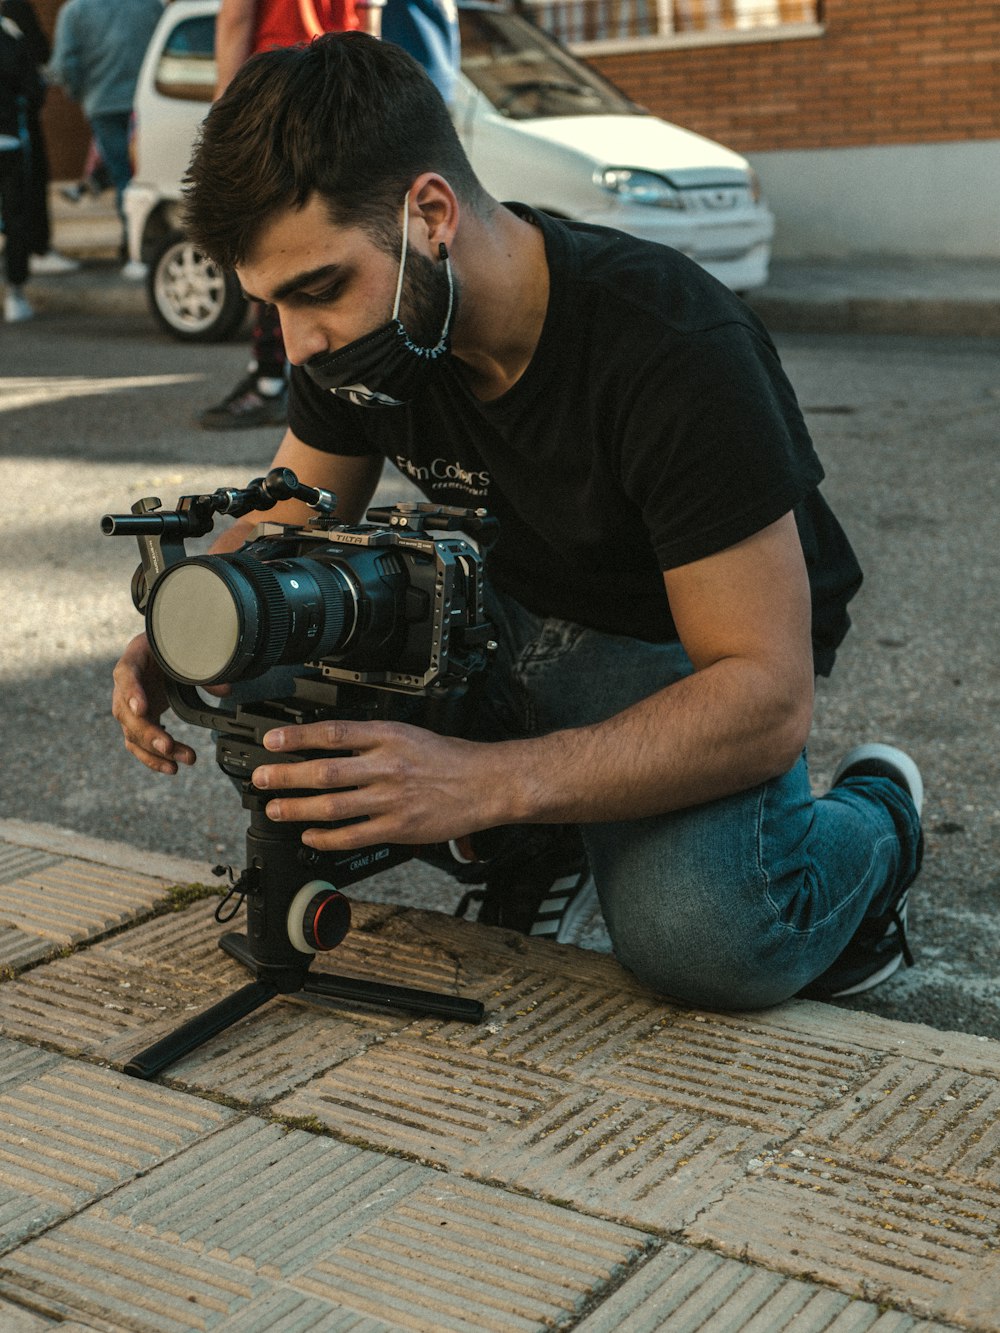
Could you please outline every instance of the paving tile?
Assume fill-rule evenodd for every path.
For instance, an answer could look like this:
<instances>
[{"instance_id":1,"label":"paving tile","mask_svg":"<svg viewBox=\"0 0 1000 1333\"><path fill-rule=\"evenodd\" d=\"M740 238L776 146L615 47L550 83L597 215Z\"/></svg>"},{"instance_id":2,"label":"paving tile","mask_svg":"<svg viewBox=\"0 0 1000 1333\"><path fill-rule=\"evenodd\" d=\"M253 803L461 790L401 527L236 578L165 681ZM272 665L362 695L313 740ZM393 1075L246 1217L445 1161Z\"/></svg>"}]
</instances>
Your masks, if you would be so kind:
<instances>
[{"instance_id":1,"label":"paving tile","mask_svg":"<svg viewBox=\"0 0 1000 1333\"><path fill-rule=\"evenodd\" d=\"M656 1101L748 1125L770 1134L799 1130L814 1112L840 1099L880 1061L875 1051L800 1036L796 1033L758 1026L753 1019L672 1011L644 1039L629 1044L614 1063L587 1074L588 1081L606 1084L618 1093L644 1101Z\"/></svg>"},{"instance_id":2,"label":"paving tile","mask_svg":"<svg viewBox=\"0 0 1000 1333\"><path fill-rule=\"evenodd\" d=\"M495 1132L504 1138L512 1127L564 1094L565 1081L540 1071L507 1066L475 1053L454 1049L403 1033L337 1066L276 1104L278 1114L313 1118L337 1134L458 1170L486 1151Z\"/></svg>"},{"instance_id":3,"label":"paving tile","mask_svg":"<svg viewBox=\"0 0 1000 1333\"><path fill-rule=\"evenodd\" d=\"M331 1248L368 1225L423 1184L432 1173L427 1169L318 1135L292 1130L251 1117L229 1126L104 1200L92 1215L175 1243L179 1250L230 1262L276 1281L294 1276L325 1257Z\"/></svg>"},{"instance_id":4,"label":"paving tile","mask_svg":"<svg viewBox=\"0 0 1000 1333\"><path fill-rule=\"evenodd\" d=\"M805 1136L811 1141L835 1143L839 1148L878 1160L921 1166L1000 1189L1000 1081L934 1065L895 1057L848 1097L809 1123Z\"/></svg>"},{"instance_id":5,"label":"paving tile","mask_svg":"<svg viewBox=\"0 0 1000 1333\"><path fill-rule=\"evenodd\" d=\"M657 1103L651 1105L592 1087L576 1088L524 1125L491 1139L477 1155L466 1155L465 1171L658 1232L678 1230L732 1184L743 1179L747 1166L776 1145L770 1136L746 1127Z\"/></svg>"},{"instance_id":6,"label":"paving tile","mask_svg":"<svg viewBox=\"0 0 1000 1333\"><path fill-rule=\"evenodd\" d=\"M101 865L70 859L57 861L47 858L44 863L15 879L3 883L2 920L5 926L14 927L45 942L52 950L92 938L135 919L166 898L168 885L164 881Z\"/></svg>"},{"instance_id":7,"label":"paving tile","mask_svg":"<svg viewBox=\"0 0 1000 1333\"><path fill-rule=\"evenodd\" d=\"M796 1033L803 1039L840 1045L849 1030L851 1045L870 1050L880 1056L887 1054L905 1056L976 1074L995 1075L1000 1068L1000 1042L983 1036L951 1031L941 1031L923 1024L890 1020L859 1010L851 1010L848 1016L843 1009L819 1002L792 1000L773 1009L749 1015L734 1015L732 1020L739 1024L746 1016L762 1031L772 1030Z\"/></svg>"},{"instance_id":8,"label":"paving tile","mask_svg":"<svg viewBox=\"0 0 1000 1333\"><path fill-rule=\"evenodd\" d=\"M398 1325L388 1324L378 1318L366 1316L333 1303L286 1288L279 1288L243 1306L236 1315L215 1326L215 1333L398 1333Z\"/></svg>"},{"instance_id":9,"label":"paving tile","mask_svg":"<svg viewBox=\"0 0 1000 1333\"><path fill-rule=\"evenodd\" d=\"M566 975L532 971L504 980L483 998L488 1011L483 1025L450 1024L446 1029L432 1020L423 1020L416 1030L433 1039L489 1059L527 1066L540 1071L582 1077L587 1070L613 1061L619 1053L632 1047L662 1023L669 1006L644 994L609 990Z\"/></svg>"},{"instance_id":10,"label":"paving tile","mask_svg":"<svg viewBox=\"0 0 1000 1333\"><path fill-rule=\"evenodd\" d=\"M649 1238L640 1232L450 1176L432 1178L352 1239L333 1247L328 1257L292 1282L296 1289L326 1298L334 1296L358 1311L392 1322L392 1327L438 1333L447 1330L506 1333L547 1328L570 1319L621 1277L646 1249Z\"/></svg>"},{"instance_id":11,"label":"paving tile","mask_svg":"<svg viewBox=\"0 0 1000 1333\"><path fill-rule=\"evenodd\" d=\"M151 1088L104 1069L61 1060L7 1089L0 1098L0 1250L19 1244L28 1236L79 1209L201 1137L215 1132L234 1115L227 1109L168 1090Z\"/></svg>"},{"instance_id":12,"label":"paving tile","mask_svg":"<svg viewBox=\"0 0 1000 1333\"><path fill-rule=\"evenodd\" d=\"M246 1269L203 1255L187 1252L170 1242L85 1213L66 1222L0 1260L0 1292L9 1297L15 1296L52 1315L98 1321L98 1328L130 1329L134 1333L184 1333L212 1328L270 1290L268 1280Z\"/></svg>"},{"instance_id":13,"label":"paving tile","mask_svg":"<svg viewBox=\"0 0 1000 1333\"><path fill-rule=\"evenodd\" d=\"M654 998L654 994L612 957L584 949L533 938L499 927L489 927L435 912L425 912L412 909L397 914L387 922L381 933L387 938L403 938L419 933L434 939L440 947L449 948L465 957L472 955L489 960L491 973L498 978L509 971L519 974L531 972L555 975L584 982L592 989L602 989Z\"/></svg>"},{"instance_id":14,"label":"paving tile","mask_svg":"<svg viewBox=\"0 0 1000 1333\"><path fill-rule=\"evenodd\" d=\"M5 1333L48 1333L56 1327L54 1321L12 1304L8 1301L0 1300L0 1329ZM66 1329L66 1325L62 1323L61 1328Z\"/></svg>"},{"instance_id":15,"label":"paving tile","mask_svg":"<svg viewBox=\"0 0 1000 1333\"><path fill-rule=\"evenodd\" d=\"M0 987L0 1032L25 1041L54 1046L65 1054L98 1056L111 1062L123 1060L233 990L238 974L234 964L229 975L181 976L164 970L120 960L98 947L54 960Z\"/></svg>"},{"instance_id":16,"label":"paving tile","mask_svg":"<svg viewBox=\"0 0 1000 1333\"><path fill-rule=\"evenodd\" d=\"M6 927L0 924L0 980L5 970L17 971L28 966L53 953L54 947L51 942L41 937L13 927Z\"/></svg>"},{"instance_id":17,"label":"paving tile","mask_svg":"<svg viewBox=\"0 0 1000 1333\"><path fill-rule=\"evenodd\" d=\"M964 1181L946 1182L940 1174L878 1163L828 1145L814 1148L803 1140L802 1146L785 1148L776 1157L710 1207L686 1230L686 1239L794 1276L807 1278L869 1300L918 1311L928 1317L943 1318L949 1291L955 1284L972 1283L997 1268L1000 1237L1000 1199L995 1191L979 1189ZM1000 1313L995 1322L981 1327L1000 1328Z\"/></svg>"},{"instance_id":18,"label":"paving tile","mask_svg":"<svg viewBox=\"0 0 1000 1333\"><path fill-rule=\"evenodd\" d=\"M932 1333L943 1326L823 1288L704 1251L668 1244L577 1326L577 1333L729 1333Z\"/></svg>"},{"instance_id":19,"label":"paving tile","mask_svg":"<svg viewBox=\"0 0 1000 1333\"><path fill-rule=\"evenodd\" d=\"M39 849L15 845L0 841L0 886L12 885L25 876L44 870L61 863L66 858Z\"/></svg>"},{"instance_id":20,"label":"paving tile","mask_svg":"<svg viewBox=\"0 0 1000 1333\"><path fill-rule=\"evenodd\" d=\"M622 1277L646 1250L650 1239L640 1231L591 1218L300 1131L289 1132L253 1117L230 1126L0 1259L0 1293L46 1314L150 1333L195 1329L253 1330L307 1329L378 1333L384 1330L539 1330L575 1315Z\"/></svg>"},{"instance_id":21,"label":"paving tile","mask_svg":"<svg viewBox=\"0 0 1000 1333\"><path fill-rule=\"evenodd\" d=\"M0 1037L0 1094L6 1093L58 1065L61 1058L56 1054L43 1051L37 1048Z\"/></svg>"},{"instance_id":22,"label":"paving tile","mask_svg":"<svg viewBox=\"0 0 1000 1333\"><path fill-rule=\"evenodd\" d=\"M252 1108L269 1105L328 1069L365 1051L407 1025L410 1020L406 1014L345 1010L279 997L215 1037L191 1054L171 1065L164 1075L171 1084L235 1100Z\"/></svg>"}]
</instances>

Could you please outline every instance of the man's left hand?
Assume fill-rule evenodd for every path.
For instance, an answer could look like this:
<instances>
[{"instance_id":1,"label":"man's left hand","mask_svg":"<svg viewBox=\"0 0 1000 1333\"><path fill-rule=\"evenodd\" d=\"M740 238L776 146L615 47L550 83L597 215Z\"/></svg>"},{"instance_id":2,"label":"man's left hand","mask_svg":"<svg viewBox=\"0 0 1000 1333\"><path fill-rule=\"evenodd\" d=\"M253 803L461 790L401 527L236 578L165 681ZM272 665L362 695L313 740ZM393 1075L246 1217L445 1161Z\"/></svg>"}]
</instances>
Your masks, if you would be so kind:
<instances>
[{"instance_id":1,"label":"man's left hand","mask_svg":"<svg viewBox=\"0 0 1000 1333\"><path fill-rule=\"evenodd\" d=\"M265 809L272 821L318 824L354 819L362 822L334 829L310 827L302 834L304 844L323 851L353 850L379 842L417 845L447 841L490 825L483 775L490 769L483 761L484 745L438 735L419 727L398 723L333 720L279 728L266 733L263 744L275 753L319 750L345 753L259 767L252 776L255 787L275 795ZM315 793L283 797L280 792L290 789Z\"/></svg>"}]
</instances>

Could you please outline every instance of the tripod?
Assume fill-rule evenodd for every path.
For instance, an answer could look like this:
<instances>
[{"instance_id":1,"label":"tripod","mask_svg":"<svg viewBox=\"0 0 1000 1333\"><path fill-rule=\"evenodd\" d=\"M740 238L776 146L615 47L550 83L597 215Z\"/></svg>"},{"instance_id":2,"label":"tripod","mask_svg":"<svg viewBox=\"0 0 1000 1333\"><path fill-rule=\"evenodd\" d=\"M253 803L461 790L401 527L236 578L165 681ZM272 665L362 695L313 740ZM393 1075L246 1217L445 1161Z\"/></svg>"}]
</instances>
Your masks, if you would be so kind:
<instances>
[{"instance_id":1,"label":"tripod","mask_svg":"<svg viewBox=\"0 0 1000 1333\"><path fill-rule=\"evenodd\" d=\"M242 782L243 805L252 812L246 838L248 866L232 891L247 898L247 934L229 933L220 938L219 947L246 967L254 979L129 1060L124 1067L128 1075L147 1080L279 995L312 995L473 1023L482 1021L485 1009L480 1002L450 995L360 979L309 972L314 951L330 951L342 941L350 927L350 902L332 885L345 886L413 857L411 848L385 844L347 853L324 853L305 848L300 839L306 825L276 824L264 812L267 797L246 780ZM261 748L240 746L241 769L247 771L270 756ZM226 742L219 740L220 765L231 771L220 755ZM302 882L306 872L325 875Z\"/></svg>"}]
</instances>

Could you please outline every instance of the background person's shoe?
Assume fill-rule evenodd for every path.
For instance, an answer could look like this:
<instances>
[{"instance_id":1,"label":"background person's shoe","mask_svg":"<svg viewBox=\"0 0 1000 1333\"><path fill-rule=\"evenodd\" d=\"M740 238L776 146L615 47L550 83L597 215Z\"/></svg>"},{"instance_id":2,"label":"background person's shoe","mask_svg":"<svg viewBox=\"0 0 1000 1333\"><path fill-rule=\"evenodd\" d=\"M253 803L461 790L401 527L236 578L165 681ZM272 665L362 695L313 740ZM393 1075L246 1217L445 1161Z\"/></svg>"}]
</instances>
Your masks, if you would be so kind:
<instances>
[{"instance_id":1,"label":"background person's shoe","mask_svg":"<svg viewBox=\"0 0 1000 1333\"><path fill-rule=\"evenodd\" d=\"M29 267L31 274L41 276L51 276L65 274L79 270L80 262L55 250L50 249L46 254L36 255L31 255L29 259Z\"/></svg>"},{"instance_id":2,"label":"background person's shoe","mask_svg":"<svg viewBox=\"0 0 1000 1333\"><path fill-rule=\"evenodd\" d=\"M846 949L829 969L798 993L800 998L826 1000L862 993L875 987L895 973L903 962L912 967L914 961L906 936L907 909L909 890L920 868L923 851L923 836L921 832L917 848L916 868L910 879L898 887L890 907L881 914L864 918ZM871 743L857 747L844 756L835 770L832 786L836 787L855 777L887 778L909 794L919 815L923 805L923 781L916 763L903 751L882 743Z\"/></svg>"},{"instance_id":3,"label":"background person's shoe","mask_svg":"<svg viewBox=\"0 0 1000 1333\"><path fill-rule=\"evenodd\" d=\"M26 321L32 319L35 313L32 306L20 293L8 291L4 300L4 321L11 324Z\"/></svg>"},{"instance_id":4,"label":"background person's shoe","mask_svg":"<svg viewBox=\"0 0 1000 1333\"><path fill-rule=\"evenodd\" d=\"M249 374L241 380L230 394L218 404L201 413L198 419L200 425L207 429L239 429L284 424L287 419L287 388L274 395L264 395L258 390L256 374Z\"/></svg>"}]
</instances>

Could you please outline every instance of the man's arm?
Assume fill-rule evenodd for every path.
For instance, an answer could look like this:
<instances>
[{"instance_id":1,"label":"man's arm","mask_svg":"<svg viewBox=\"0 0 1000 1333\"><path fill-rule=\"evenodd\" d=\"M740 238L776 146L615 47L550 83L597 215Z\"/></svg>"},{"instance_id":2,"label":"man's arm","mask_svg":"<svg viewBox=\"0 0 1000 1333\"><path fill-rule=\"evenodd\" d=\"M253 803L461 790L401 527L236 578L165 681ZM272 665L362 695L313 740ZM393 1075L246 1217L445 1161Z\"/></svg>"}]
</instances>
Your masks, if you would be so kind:
<instances>
[{"instance_id":1,"label":"man's arm","mask_svg":"<svg viewBox=\"0 0 1000 1333\"><path fill-rule=\"evenodd\" d=\"M367 815L369 822L335 830L311 830L304 840L319 848L351 848L382 839L395 842L435 843L501 824L606 821L652 815L721 798L787 772L802 751L811 721L813 686L809 587L795 521L792 514L726 551L665 574L665 584L680 637L696 669L692 676L669 686L602 723L526 740L484 744L437 736L412 726L334 722L282 728L265 740L279 759L282 750L350 748L349 758L311 760L294 766L294 778L280 762L257 770L254 783L276 793L267 810L271 818L323 822ZM281 788L293 784L318 790L319 795L282 799Z\"/></svg>"},{"instance_id":2,"label":"man's arm","mask_svg":"<svg viewBox=\"0 0 1000 1333\"><path fill-rule=\"evenodd\" d=\"M234 75L249 57L252 52L256 24L257 0L222 0L217 16L215 34L216 72L215 100L221 97Z\"/></svg>"},{"instance_id":3,"label":"man's arm","mask_svg":"<svg viewBox=\"0 0 1000 1333\"><path fill-rule=\"evenodd\" d=\"M175 774L179 763L189 765L195 762L195 751L174 739L159 723L168 706L164 678L144 633L131 640L114 670L113 714L122 727L126 749L154 772ZM288 430L271 465L291 468L302 482L334 491L338 498L337 518L352 523L362 517L376 488L383 460L374 456L352 457L323 453L301 442ZM298 524L315 515L301 502L287 501L264 513L248 513L218 535L210 550L217 552L237 550L248 538L253 528L262 520Z\"/></svg>"}]
</instances>

